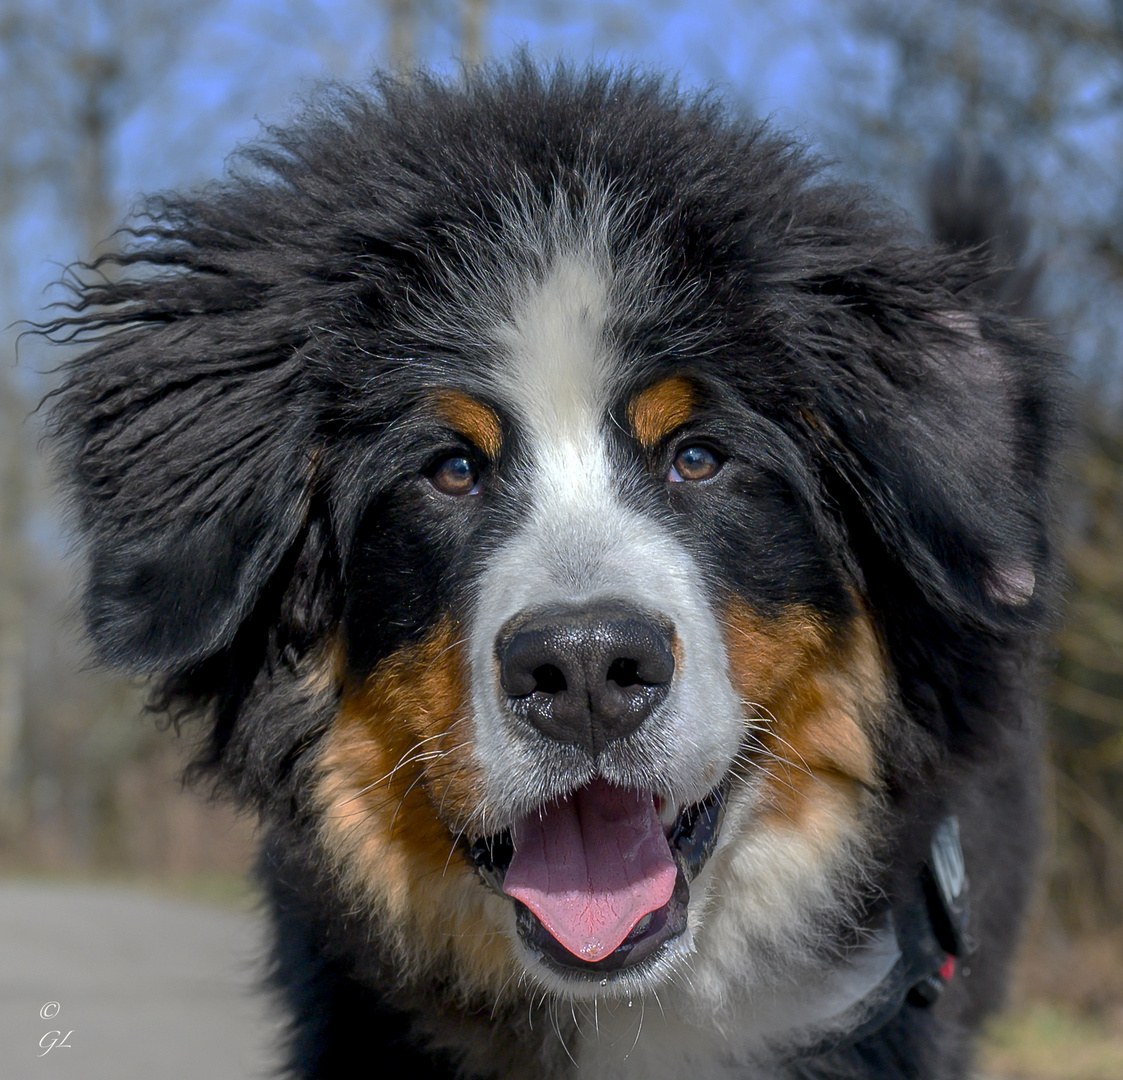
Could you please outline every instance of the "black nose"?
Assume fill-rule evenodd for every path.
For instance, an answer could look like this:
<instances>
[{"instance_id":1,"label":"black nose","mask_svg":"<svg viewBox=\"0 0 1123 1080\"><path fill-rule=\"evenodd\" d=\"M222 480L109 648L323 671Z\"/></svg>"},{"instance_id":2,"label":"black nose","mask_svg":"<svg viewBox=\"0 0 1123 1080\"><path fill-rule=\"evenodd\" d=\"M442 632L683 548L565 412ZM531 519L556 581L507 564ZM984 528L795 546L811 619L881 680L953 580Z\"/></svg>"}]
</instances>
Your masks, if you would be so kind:
<instances>
[{"instance_id":1,"label":"black nose","mask_svg":"<svg viewBox=\"0 0 1123 1080\"><path fill-rule=\"evenodd\" d=\"M672 649L673 629L625 605L603 604L589 607L553 609L538 613L525 620L517 619L500 633L497 644L501 683L512 709L549 738L579 746L596 755L608 743L636 730L667 694L675 665Z\"/></svg>"}]
</instances>

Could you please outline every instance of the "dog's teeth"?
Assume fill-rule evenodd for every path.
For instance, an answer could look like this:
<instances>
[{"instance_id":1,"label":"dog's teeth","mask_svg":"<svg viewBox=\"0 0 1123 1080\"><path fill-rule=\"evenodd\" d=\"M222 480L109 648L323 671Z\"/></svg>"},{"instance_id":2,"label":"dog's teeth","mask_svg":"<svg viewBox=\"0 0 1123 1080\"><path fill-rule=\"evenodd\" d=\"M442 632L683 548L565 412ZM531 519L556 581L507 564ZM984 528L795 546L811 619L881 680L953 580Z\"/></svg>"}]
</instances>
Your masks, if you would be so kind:
<instances>
[{"instance_id":1,"label":"dog's teeth","mask_svg":"<svg viewBox=\"0 0 1123 1080\"><path fill-rule=\"evenodd\" d=\"M659 819L664 828L672 828L675 824L679 815L680 811L675 804L663 799L657 799L656 805Z\"/></svg>"}]
</instances>

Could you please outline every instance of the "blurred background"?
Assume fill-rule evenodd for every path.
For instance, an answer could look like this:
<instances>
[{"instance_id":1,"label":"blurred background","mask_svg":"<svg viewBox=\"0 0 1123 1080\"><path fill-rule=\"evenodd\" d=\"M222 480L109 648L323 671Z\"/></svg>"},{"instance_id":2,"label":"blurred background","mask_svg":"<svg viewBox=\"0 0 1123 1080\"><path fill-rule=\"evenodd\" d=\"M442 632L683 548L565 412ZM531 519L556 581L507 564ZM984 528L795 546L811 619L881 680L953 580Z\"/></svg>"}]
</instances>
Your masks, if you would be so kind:
<instances>
[{"instance_id":1,"label":"blurred background","mask_svg":"<svg viewBox=\"0 0 1123 1080\"><path fill-rule=\"evenodd\" d=\"M297 97L325 77L360 82L373 67L431 66L449 73L525 45L536 57L605 58L677 70L685 87L711 86L748 115L767 116L835 163L835 172L877 186L903 207L919 232L941 232L939 209L968 180L988 195L1007 223L998 255L1019 270L1007 278L1008 301L1052 328L1070 358L1078 393L1080 432L1071 452L1065 509L1071 594L1049 682L1048 849L1045 871L1009 1013L990 1033L986 1063L994 1076L1117 1080L1123 1073L1123 324L1123 0L529 0L0 0L0 326L0 650L0 875L73 880L104 876L219 897L236 893L252 853L252 825L177 784L185 748L143 713L143 689L89 671L71 606L74 581L65 529L42 455L37 407L65 353L21 333L20 319L40 319L45 305L65 298L66 265L105 250L138 193L199 184L219 174L232 147L287 115Z\"/></svg>"}]
</instances>

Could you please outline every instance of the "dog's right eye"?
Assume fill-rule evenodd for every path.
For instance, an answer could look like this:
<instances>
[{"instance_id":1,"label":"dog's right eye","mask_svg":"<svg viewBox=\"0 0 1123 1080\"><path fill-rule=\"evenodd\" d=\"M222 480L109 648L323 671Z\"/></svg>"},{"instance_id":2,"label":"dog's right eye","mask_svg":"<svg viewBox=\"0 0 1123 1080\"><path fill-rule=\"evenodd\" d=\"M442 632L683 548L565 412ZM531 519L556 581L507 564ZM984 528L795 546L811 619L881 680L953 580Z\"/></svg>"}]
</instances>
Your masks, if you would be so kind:
<instances>
[{"instance_id":1,"label":"dog's right eye","mask_svg":"<svg viewBox=\"0 0 1123 1080\"><path fill-rule=\"evenodd\" d=\"M454 454L440 461L429 477L431 483L438 491L450 496L476 495L479 491L479 470L469 456Z\"/></svg>"}]
</instances>

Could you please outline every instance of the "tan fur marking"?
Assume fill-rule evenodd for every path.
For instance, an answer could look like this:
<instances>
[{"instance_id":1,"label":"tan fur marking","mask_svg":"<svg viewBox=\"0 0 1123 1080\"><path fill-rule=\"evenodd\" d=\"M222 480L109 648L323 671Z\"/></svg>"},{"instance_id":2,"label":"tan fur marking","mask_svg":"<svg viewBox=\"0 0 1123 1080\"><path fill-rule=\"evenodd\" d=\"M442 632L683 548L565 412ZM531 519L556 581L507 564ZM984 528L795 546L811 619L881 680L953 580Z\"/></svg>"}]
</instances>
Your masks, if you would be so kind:
<instances>
[{"instance_id":1,"label":"tan fur marking","mask_svg":"<svg viewBox=\"0 0 1123 1080\"><path fill-rule=\"evenodd\" d=\"M813 614L798 609L779 619L765 619L737 600L726 611L727 643L733 681L741 695L747 719L762 718L752 729L763 749L750 747L749 753L767 772L765 817L785 819L790 826L818 832L837 811L856 811L869 790L876 788L878 781L871 723L885 699L885 670L875 634L866 614L859 614L841 635L831 636Z\"/></svg>"},{"instance_id":2,"label":"tan fur marking","mask_svg":"<svg viewBox=\"0 0 1123 1080\"><path fill-rule=\"evenodd\" d=\"M482 450L493 460L498 457L502 444L502 430L499 418L492 409L464 393L454 390L442 390L434 399L437 412L445 422L471 440L475 446Z\"/></svg>"},{"instance_id":3,"label":"tan fur marking","mask_svg":"<svg viewBox=\"0 0 1123 1080\"><path fill-rule=\"evenodd\" d=\"M325 693L338 689L342 682L344 667L344 649L342 643L337 637L327 643L311 669L305 677L304 684L308 691L316 694Z\"/></svg>"},{"instance_id":4,"label":"tan fur marking","mask_svg":"<svg viewBox=\"0 0 1123 1080\"><path fill-rule=\"evenodd\" d=\"M634 397L628 409L630 423L637 439L648 450L652 450L670 433L689 419L696 405L696 393L692 383L680 376L671 376L642 391Z\"/></svg>"},{"instance_id":5,"label":"tan fur marking","mask_svg":"<svg viewBox=\"0 0 1123 1080\"><path fill-rule=\"evenodd\" d=\"M398 948L404 967L415 971L446 961L462 978L461 992L497 992L512 972L509 948L502 930L505 904L482 885L455 847L460 831L470 824L481 779L471 750L462 628L446 618L420 642L405 647L383 661L363 684L345 687L338 716L325 737L320 759L317 801L323 812L322 841L350 888L371 903L383 929Z\"/></svg>"}]
</instances>

